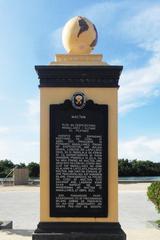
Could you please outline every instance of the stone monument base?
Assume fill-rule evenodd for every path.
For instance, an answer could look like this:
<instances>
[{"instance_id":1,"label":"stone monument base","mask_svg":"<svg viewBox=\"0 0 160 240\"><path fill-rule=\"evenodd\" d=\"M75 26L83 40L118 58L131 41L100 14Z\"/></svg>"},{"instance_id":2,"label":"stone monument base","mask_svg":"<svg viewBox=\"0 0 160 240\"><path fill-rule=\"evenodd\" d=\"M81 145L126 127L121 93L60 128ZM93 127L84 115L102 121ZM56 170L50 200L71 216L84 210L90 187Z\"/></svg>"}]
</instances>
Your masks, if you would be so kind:
<instances>
[{"instance_id":1,"label":"stone monument base","mask_svg":"<svg viewBox=\"0 0 160 240\"><path fill-rule=\"evenodd\" d=\"M126 235L122 229L119 223L84 223L79 223L59 222L39 222L38 227L35 231L32 236L32 240L126 240Z\"/></svg>"}]
</instances>

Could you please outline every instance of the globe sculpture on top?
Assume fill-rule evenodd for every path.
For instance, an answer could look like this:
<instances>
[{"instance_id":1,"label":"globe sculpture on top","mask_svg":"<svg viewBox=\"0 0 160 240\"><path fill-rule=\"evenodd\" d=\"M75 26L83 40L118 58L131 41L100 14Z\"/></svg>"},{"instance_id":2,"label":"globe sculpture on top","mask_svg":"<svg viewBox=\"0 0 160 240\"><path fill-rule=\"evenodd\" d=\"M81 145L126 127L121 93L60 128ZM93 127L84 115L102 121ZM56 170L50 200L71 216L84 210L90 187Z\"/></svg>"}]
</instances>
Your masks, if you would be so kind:
<instances>
[{"instance_id":1,"label":"globe sculpture on top","mask_svg":"<svg viewBox=\"0 0 160 240\"><path fill-rule=\"evenodd\" d=\"M68 54L88 54L93 50L96 45L98 38L98 34L95 25L90 21L87 18L79 16L76 16L68 21L65 25L62 34L62 40L64 47L66 50Z\"/></svg>"}]
</instances>

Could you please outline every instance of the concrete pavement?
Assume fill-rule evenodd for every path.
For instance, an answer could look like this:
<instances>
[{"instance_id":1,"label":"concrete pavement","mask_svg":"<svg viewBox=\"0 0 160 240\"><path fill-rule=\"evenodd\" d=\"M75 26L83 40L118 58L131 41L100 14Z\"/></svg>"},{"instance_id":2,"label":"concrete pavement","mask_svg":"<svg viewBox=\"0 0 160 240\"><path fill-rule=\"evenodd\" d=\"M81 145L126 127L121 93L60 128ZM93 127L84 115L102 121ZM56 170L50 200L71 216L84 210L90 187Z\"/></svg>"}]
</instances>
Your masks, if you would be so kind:
<instances>
[{"instance_id":1,"label":"concrete pavement","mask_svg":"<svg viewBox=\"0 0 160 240\"><path fill-rule=\"evenodd\" d=\"M9 187L11 188L4 187L0 187L0 218L4 220L13 220L13 224L14 230L0 231L0 239L3 240L31 240L32 233L36 226L39 221L39 187ZM119 187L119 220L121 224L123 229L127 234L127 240L160 240L160 231L153 226L151 222L160 219L160 215L157 214L152 203L147 200L146 193L147 184L128 184L124 185L120 184Z\"/></svg>"}]
</instances>

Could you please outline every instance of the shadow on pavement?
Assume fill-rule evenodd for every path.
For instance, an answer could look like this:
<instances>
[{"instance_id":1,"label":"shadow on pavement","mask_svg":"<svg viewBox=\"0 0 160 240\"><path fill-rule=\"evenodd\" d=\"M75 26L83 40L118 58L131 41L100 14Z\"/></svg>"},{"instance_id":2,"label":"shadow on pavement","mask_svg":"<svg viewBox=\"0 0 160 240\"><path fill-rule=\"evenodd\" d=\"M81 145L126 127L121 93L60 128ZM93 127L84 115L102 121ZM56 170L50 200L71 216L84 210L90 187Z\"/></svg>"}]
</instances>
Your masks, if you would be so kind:
<instances>
[{"instance_id":1,"label":"shadow on pavement","mask_svg":"<svg viewBox=\"0 0 160 240\"><path fill-rule=\"evenodd\" d=\"M32 234L34 231L34 230L20 229L7 229L2 231L5 232L9 235L15 234L14 235L28 236L32 236Z\"/></svg>"}]
</instances>

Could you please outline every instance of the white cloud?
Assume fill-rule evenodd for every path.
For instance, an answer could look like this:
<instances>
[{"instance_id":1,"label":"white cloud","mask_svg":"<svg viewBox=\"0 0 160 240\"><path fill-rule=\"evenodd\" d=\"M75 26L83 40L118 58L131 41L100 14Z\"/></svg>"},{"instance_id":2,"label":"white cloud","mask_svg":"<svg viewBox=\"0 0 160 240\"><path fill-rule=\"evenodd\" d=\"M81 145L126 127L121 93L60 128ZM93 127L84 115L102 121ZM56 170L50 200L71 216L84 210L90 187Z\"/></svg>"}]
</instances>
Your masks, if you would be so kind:
<instances>
[{"instance_id":1,"label":"white cloud","mask_svg":"<svg viewBox=\"0 0 160 240\"><path fill-rule=\"evenodd\" d=\"M39 101L39 97L35 97L27 100L28 108L27 114L29 114L29 116L37 116L38 115L40 111L40 108L39 103L40 105Z\"/></svg>"},{"instance_id":2,"label":"white cloud","mask_svg":"<svg viewBox=\"0 0 160 240\"><path fill-rule=\"evenodd\" d=\"M56 53L60 53L64 52L64 49L62 43L62 36L61 38L62 34L62 31L63 27L60 27L56 29L55 30L51 35L51 44L53 48Z\"/></svg>"},{"instance_id":3,"label":"white cloud","mask_svg":"<svg viewBox=\"0 0 160 240\"><path fill-rule=\"evenodd\" d=\"M132 110L143 106L147 104L145 102L141 102L141 103L137 101L138 102L133 102L121 104L118 105L120 105L119 108L119 113L122 113L123 114Z\"/></svg>"},{"instance_id":4,"label":"white cloud","mask_svg":"<svg viewBox=\"0 0 160 240\"><path fill-rule=\"evenodd\" d=\"M145 51L150 51L151 54L145 66L134 69L132 69L125 71L121 78L121 82L119 108L120 112L125 112L130 111L135 108L140 107L148 103L152 98L159 97L160 87L160 36L159 32L160 26L160 5L156 5L158 6L149 7L137 13L137 15L131 17L126 21L121 24L123 34L132 41Z\"/></svg>"},{"instance_id":5,"label":"white cloud","mask_svg":"<svg viewBox=\"0 0 160 240\"><path fill-rule=\"evenodd\" d=\"M7 127L0 127L0 134L5 134L9 133L9 128Z\"/></svg>"},{"instance_id":6,"label":"white cloud","mask_svg":"<svg viewBox=\"0 0 160 240\"><path fill-rule=\"evenodd\" d=\"M141 47L151 51L160 52L160 37L159 33L160 25L160 3L156 5L150 6L146 8L144 6L144 9L136 14L136 15L132 17L123 23L122 24L122 30L126 36L127 36L135 42Z\"/></svg>"},{"instance_id":7,"label":"white cloud","mask_svg":"<svg viewBox=\"0 0 160 240\"><path fill-rule=\"evenodd\" d=\"M23 162L29 162L34 161L38 162L39 160L39 119L40 119L39 115L40 111L39 102L39 98L37 95L36 97L28 99L26 102L26 111L24 115L24 120L23 124L11 126L7 127L8 126L1 126L0 129L0 159L9 159L13 161L14 163Z\"/></svg>"},{"instance_id":8,"label":"white cloud","mask_svg":"<svg viewBox=\"0 0 160 240\"><path fill-rule=\"evenodd\" d=\"M105 27L106 29L106 24L110 22L114 19L115 15L115 14L123 4L121 3L116 3L105 1L100 3L95 3L89 6L83 8L75 12L75 15L84 16L88 18L92 21L96 23L96 25L100 25L101 27Z\"/></svg>"},{"instance_id":9,"label":"white cloud","mask_svg":"<svg viewBox=\"0 0 160 240\"><path fill-rule=\"evenodd\" d=\"M9 159L13 161L15 163L24 162L28 163L32 161L37 162L39 162L39 142L27 141L23 141L17 140L15 142L13 138L9 138L11 139L4 139L0 140L0 159Z\"/></svg>"},{"instance_id":10,"label":"white cloud","mask_svg":"<svg viewBox=\"0 0 160 240\"><path fill-rule=\"evenodd\" d=\"M145 160L158 161L156 162L160 161L160 138L151 138L144 136L142 136L135 139L130 140L126 141L120 141L119 146L119 158L127 158L131 160L134 159Z\"/></svg>"},{"instance_id":11,"label":"white cloud","mask_svg":"<svg viewBox=\"0 0 160 240\"><path fill-rule=\"evenodd\" d=\"M28 120L28 126L26 126L34 131L39 131L39 127L40 115L40 103L39 96L37 96L32 98L31 98L26 101L27 103L27 107L26 114L25 114Z\"/></svg>"},{"instance_id":12,"label":"white cloud","mask_svg":"<svg viewBox=\"0 0 160 240\"><path fill-rule=\"evenodd\" d=\"M143 106L148 103L149 100L154 97L159 97L160 85L160 62L157 58L157 61L152 62L147 65L147 66L139 68L140 69L129 70L125 72L122 75L120 82L121 88L120 86L119 95L119 111L124 113L135 108Z\"/></svg>"}]
</instances>

